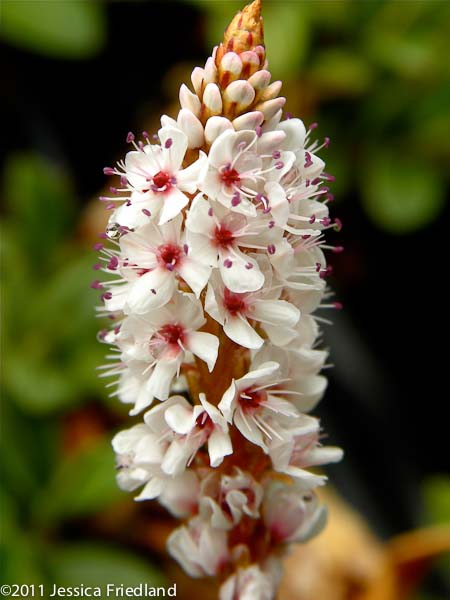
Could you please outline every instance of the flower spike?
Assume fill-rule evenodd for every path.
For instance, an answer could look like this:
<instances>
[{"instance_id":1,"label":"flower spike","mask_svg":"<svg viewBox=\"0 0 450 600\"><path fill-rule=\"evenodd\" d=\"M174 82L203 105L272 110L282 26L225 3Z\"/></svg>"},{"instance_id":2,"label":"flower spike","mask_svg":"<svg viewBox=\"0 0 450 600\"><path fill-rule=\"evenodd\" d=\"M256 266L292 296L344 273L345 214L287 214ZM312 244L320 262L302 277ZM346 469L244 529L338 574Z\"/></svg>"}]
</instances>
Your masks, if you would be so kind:
<instances>
[{"instance_id":1,"label":"flower spike","mask_svg":"<svg viewBox=\"0 0 450 600\"><path fill-rule=\"evenodd\" d=\"M328 381L320 373L327 360L327 352L317 348L322 318L313 314L319 308L341 308L326 284L331 271L324 252L340 253L343 247L326 245L326 230L340 228L341 222L329 216L329 176L319 152L329 146L310 140L315 124L307 129L300 119L282 115L281 82L272 82L265 53L260 0L255 0L236 15L205 65L192 70L192 88L180 86L180 109L175 118L163 114L158 134L127 135L131 149L115 167L105 167L104 174L116 178L108 197L101 197L112 214L101 242L94 247L100 256L94 268L105 276L91 284L101 295L100 315L109 317L112 327L101 332L99 340L111 348L102 376L114 376L112 395L130 406L130 415L140 415L141 422L116 434L113 440L120 488L137 493L136 500L156 499L181 523L168 538L167 549L191 577L216 577L220 600L269 600L275 597L281 574L281 559L291 543L305 543L325 526L326 512L314 492L327 481L323 473L309 469L342 459L341 449L323 446L320 421L310 414L324 394Z\"/></svg>"}]
</instances>

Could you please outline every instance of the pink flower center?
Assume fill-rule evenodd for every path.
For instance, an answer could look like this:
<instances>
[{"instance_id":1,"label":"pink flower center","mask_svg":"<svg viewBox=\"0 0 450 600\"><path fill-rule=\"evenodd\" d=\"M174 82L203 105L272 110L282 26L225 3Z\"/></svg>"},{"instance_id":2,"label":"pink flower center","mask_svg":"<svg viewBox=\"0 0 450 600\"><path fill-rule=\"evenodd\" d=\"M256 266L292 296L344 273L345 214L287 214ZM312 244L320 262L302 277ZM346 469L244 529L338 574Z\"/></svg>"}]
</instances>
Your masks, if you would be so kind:
<instances>
[{"instance_id":1,"label":"pink flower center","mask_svg":"<svg viewBox=\"0 0 450 600\"><path fill-rule=\"evenodd\" d=\"M222 224L221 224L216 227L214 234L214 238L216 245L223 248L227 248L233 244L235 238L233 232Z\"/></svg>"},{"instance_id":2,"label":"pink flower center","mask_svg":"<svg viewBox=\"0 0 450 600\"><path fill-rule=\"evenodd\" d=\"M183 343L184 337L184 328L177 324L165 324L159 331L159 336L163 338L168 345L174 345L178 346L178 342Z\"/></svg>"},{"instance_id":3,"label":"pink flower center","mask_svg":"<svg viewBox=\"0 0 450 600\"><path fill-rule=\"evenodd\" d=\"M167 191L171 184L171 176L165 172L160 171L154 175L152 179L153 183L155 187L154 191Z\"/></svg>"},{"instance_id":4,"label":"pink flower center","mask_svg":"<svg viewBox=\"0 0 450 600\"><path fill-rule=\"evenodd\" d=\"M266 401L267 397L267 393L263 390L255 390L252 386L242 391L239 396L238 400L244 410L255 409L259 408L261 404Z\"/></svg>"},{"instance_id":5,"label":"pink flower center","mask_svg":"<svg viewBox=\"0 0 450 600\"><path fill-rule=\"evenodd\" d=\"M240 176L238 172L233 168L229 164L222 169L220 174L220 178L226 187L230 187L240 182Z\"/></svg>"},{"instance_id":6,"label":"pink flower center","mask_svg":"<svg viewBox=\"0 0 450 600\"><path fill-rule=\"evenodd\" d=\"M168 244L159 245L157 255L158 262L168 270L171 271L174 269L179 262L181 253L181 249L176 245L168 243Z\"/></svg>"},{"instance_id":7,"label":"pink flower center","mask_svg":"<svg viewBox=\"0 0 450 600\"><path fill-rule=\"evenodd\" d=\"M227 311L233 315L235 315L238 313L244 312L247 306L245 299L247 294L231 292L228 288L224 288L224 294L223 301L224 307Z\"/></svg>"}]
</instances>

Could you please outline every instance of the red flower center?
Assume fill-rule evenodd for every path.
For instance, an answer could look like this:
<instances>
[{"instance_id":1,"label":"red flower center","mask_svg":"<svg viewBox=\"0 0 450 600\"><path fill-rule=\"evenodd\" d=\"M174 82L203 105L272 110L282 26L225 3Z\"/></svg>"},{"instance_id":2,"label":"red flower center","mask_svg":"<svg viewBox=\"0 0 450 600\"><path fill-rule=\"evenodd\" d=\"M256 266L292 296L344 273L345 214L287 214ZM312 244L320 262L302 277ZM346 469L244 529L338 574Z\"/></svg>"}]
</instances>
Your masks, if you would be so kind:
<instances>
[{"instance_id":1,"label":"red flower center","mask_svg":"<svg viewBox=\"0 0 450 600\"><path fill-rule=\"evenodd\" d=\"M239 398L239 402L244 410L253 409L257 409L267 398L267 393L263 390L255 390L251 387L246 389L241 392Z\"/></svg>"},{"instance_id":2,"label":"red flower center","mask_svg":"<svg viewBox=\"0 0 450 600\"><path fill-rule=\"evenodd\" d=\"M245 303L246 294L240 293L231 292L228 288L224 288L224 294L223 303L226 310L233 315L235 315L238 313L244 312L246 308L246 301Z\"/></svg>"},{"instance_id":3,"label":"red flower center","mask_svg":"<svg viewBox=\"0 0 450 600\"><path fill-rule=\"evenodd\" d=\"M206 411L202 413L196 418L196 427L205 431L205 433L206 433L213 429L214 426L212 421L207 412Z\"/></svg>"},{"instance_id":4,"label":"red flower center","mask_svg":"<svg viewBox=\"0 0 450 600\"><path fill-rule=\"evenodd\" d=\"M238 172L233 168L229 164L221 170L220 177L221 181L226 185L224 186L230 187L240 182L240 176Z\"/></svg>"},{"instance_id":5,"label":"red flower center","mask_svg":"<svg viewBox=\"0 0 450 600\"><path fill-rule=\"evenodd\" d=\"M184 331L183 327L177 324L166 324L159 330L159 334L168 344L173 345L178 345L179 340L183 344L184 335Z\"/></svg>"},{"instance_id":6,"label":"red flower center","mask_svg":"<svg viewBox=\"0 0 450 600\"><path fill-rule=\"evenodd\" d=\"M216 227L214 234L214 238L217 246L221 247L226 248L233 244L234 239L234 235L232 231L221 224Z\"/></svg>"},{"instance_id":7,"label":"red flower center","mask_svg":"<svg viewBox=\"0 0 450 600\"><path fill-rule=\"evenodd\" d=\"M154 175L152 179L153 181L154 186L160 191L165 191L170 185L171 181L171 177L168 173L160 171Z\"/></svg>"},{"instance_id":8,"label":"red flower center","mask_svg":"<svg viewBox=\"0 0 450 600\"><path fill-rule=\"evenodd\" d=\"M167 269L172 271L179 261L181 253L181 249L176 245L168 243L168 244L159 245L157 254L158 262L162 265Z\"/></svg>"}]
</instances>

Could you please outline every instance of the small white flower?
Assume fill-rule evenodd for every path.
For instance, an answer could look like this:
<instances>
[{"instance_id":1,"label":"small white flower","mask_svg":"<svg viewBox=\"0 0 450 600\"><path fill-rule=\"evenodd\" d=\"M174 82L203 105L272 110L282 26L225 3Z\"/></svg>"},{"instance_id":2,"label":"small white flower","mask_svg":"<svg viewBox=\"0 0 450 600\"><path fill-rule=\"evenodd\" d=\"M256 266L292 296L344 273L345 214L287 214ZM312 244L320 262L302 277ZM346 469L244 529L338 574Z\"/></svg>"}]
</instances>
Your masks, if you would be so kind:
<instances>
[{"instance_id":1,"label":"small white flower","mask_svg":"<svg viewBox=\"0 0 450 600\"><path fill-rule=\"evenodd\" d=\"M326 476L316 475L306 470L309 466L317 466L340 461L343 455L342 450L334 447L321 447L319 440L320 426L318 420L306 415L299 415L295 421L285 419L284 423L277 422L282 429L282 436L272 439L269 444L268 452L271 458L274 469L292 476L301 483L305 490L324 484L326 480Z\"/></svg>"},{"instance_id":2,"label":"small white flower","mask_svg":"<svg viewBox=\"0 0 450 600\"><path fill-rule=\"evenodd\" d=\"M186 237L188 245L196 255L201 254L211 266L218 267L222 278L225 284L230 290L240 293L260 289L264 283L264 277L255 258L244 251L271 250L281 238L282 230L271 226L270 218L263 216L249 220L244 216L224 209L220 204L206 200L200 193L194 200L190 208L186 223L187 233Z\"/></svg>"},{"instance_id":3,"label":"small white flower","mask_svg":"<svg viewBox=\"0 0 450 600\"><path fill-rule=\"evenodd\" d=\"M258 564L253 564L248 567L239 569L222 584L219 593L219 600L273 600L275 597L281 568L278 564L277 570L273 569L262 569ZM272 562L279 562L274 558Z\"/></svg>"},{"instance_id":4,"label":"small white flower","mask_svg":"<svg viewBox=\"0 0 450 600\"><path fill-rule=\"evenodd\" d=\"M183 471L193 458L201 446L207 443L211 467L218 467L222 462L224 457L232 453L232 447L229 435L227 422L217 408L208 402L204 394L200 394L200 405L191 406L182 396L166 410L164 415L166 423L176 435L168 448L163 461L162 468L168 474L176 475Z\"/></svg>"},{"instance_id":5,"label":"small white flower","mask_svg":"<svg viewBox=\"0 0 450 600\"><path fill-rule=\"evenodd\" d=\"M163 224L176 216L189 202L189 194L195 193L197 189L197 180L206 158L203 152L199 154L199 159L185 169L181 169L188 145L188 137L179 129L169 125L160 129L158 133L160 145L148 143L140 146L127 154L124 162L119 164L127 183L130 194L128 201L116 210L110 220L111 224L116 222L129 228L142 225L149 216L154 217L159 214L159 225Z\"/></svg>"},{"instance_id":6,"label":"small white flower","mask_svg":"<svg viewBox=\"0 0 450 600\"><path fill-rule=\"evenodd\" d=\"M300 319L300 311L292 304L274 297L270 297L270 284L257 292L237 293L232 291L223 285L214 273L208 286L205 302L205 311L223 326L224 333L236 343L248 348L257 349L263 345L264 340L254 329L249 320L256 322L264 329L272 342L281 345L289 343L295 335L292 329Z\"/></svg>"},{"instance_id":7,"label":"small white flower","mask_svg":"<svg viewBox=\"0 0 450 600\"><path fill-rule=\"evenodd\" d=\"M202 259L202 255L190 252L181 235L182 218L179 216L159 227L153 222L148 223L135 231L122 236L120 242L121 257L117 267L127 283L120 285L115 282L110 286L111 298L104 301L108 311L123 310L127 313L141 314L160 307L169 302L178 287L177 276L184 280L198 297L208 280L211 269Z\"/></svg>"},{"instance_id":8,"label":"small white flower","mask_svg":"<svg viewBox=\"0 0 450 600\"><path fill-rule=\"evenodd\" d=\"M270 533L273 543L286 543L305 542L319 533L325 527L327 513L325 505L320 505L316 495L310 492L306 492L299 486L294 484L288 485L281 482L271 482L265 493L263 509L264 521Z\"/></svg>"},{"instance_id":9,"label":"small white flower","mask_svg":"<svg viewBox=\"0 0 450 600\"><path fill-rule=\"evenodd\" d=\"M263 488L250 474L236 467L234 475L219 475L213 472L202 481L199 508L199 514L205 519L210 521L212 526L216 528L228 530L239 523L245 514L254 519L258 519L260 515L259 510L263 495Z\"/></svg>"},{"instance_id":10,"label":"small white flower","mask_svg":"<svg viewBox=\"0 0 450 600\"><path fill-rule=\"evenodd\" d=\"M286 195L281 186L274 185L293 167L295 156L292 152L281 153L273 150L285 136L273 131L265 135L266 139L258 137L254 130L235 131L227 128L213 142L199 182L199 188L210 197L216 200L232 211L251 217L256 217L258 207L267 214L271 212L264 194L271 196L273 201L274 215L276 221L285 224L288 210Z\"/></svg>"},{"instance_id":11,"label":"small white flower","mask_svg":"<svg viewBox=\"0 0 450 600\"><path fill-rule=\"evenodd\" d=\"M222 569L229 561L229 553L226 532L213 528L210 524L199 517L195 517L189 521L187 526L176 528L169 537L167 543L167 548L170 555L177 560L182 567L190 576L195 578L218 575Z\"/></svg>"},{"instance_id":12,"label":"small white flower","mask_svg":"<svg viewBox=\"0 0 450 600\"><path fill-rule=\"evenodd\" d=\"M161 493L159 497L159 502L174 516L178 518L185 518L194 514L197 508L200 490L200 485L199 480L196 474L193 470L187 470L178 476L173 478L168 478L165 482Z\"/></svg>"},{"instance_id":13,"label":"small white flower","mask_svg":"<svg viewBox=\"0 0 450 600\"><path fill-rule=\"evenodd\" d=\"M283 429L277 426L277 419L284 416L295 422L299 417L299 413L291 402L279 397L284 391L276 388L280 382L279 372L280 364L273 362L263 363L258 369L249 372L238 380L234 380L223 396L218 407L227 420L234 423L244 437L253 443L261 447L264 451L268 451L267 441L283 440Z\"/></svg>"},{"instance_id":14,"label":"small white flower","mask_svg":"<svg viewBox=\"0 0 450 600\"><path fill-rule=\"evenodd\" d=\"M192 353L206 362L210 371L214 368L217 357L219 341L217 337L209 333L197 331L205 322L201 303L191 294L185 294L178 292L174 297L171 302L162 307L144 315L131 315L124 320L117 342L122 352L122 359L125 363L132 359L147 363L145 373L147 377L146 388L149 393L160 400L164 400L168 397L172 380L178 372L188 352Z\"/></svg>"}]
</instances>

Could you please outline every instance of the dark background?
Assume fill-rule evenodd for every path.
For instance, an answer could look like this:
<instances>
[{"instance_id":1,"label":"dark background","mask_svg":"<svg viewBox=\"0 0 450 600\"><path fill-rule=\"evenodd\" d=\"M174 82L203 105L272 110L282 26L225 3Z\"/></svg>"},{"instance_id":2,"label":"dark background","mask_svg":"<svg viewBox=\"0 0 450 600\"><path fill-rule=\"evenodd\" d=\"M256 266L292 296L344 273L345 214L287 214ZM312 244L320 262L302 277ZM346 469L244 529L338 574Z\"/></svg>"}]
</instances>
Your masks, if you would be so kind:
<instances>
[{"instance_id":1,"label":"dark background","mask_svg":"<svg viewBox=\"0 0 450 600\"><path fill-rule=\"evenodd\" d=\"M323 155L336 179L334 213L345 223L341 232L331 236L346 252L332 257L332 284L345 310L331 315L334 325L324 327L324 339L331 352L330 386L317 411L332 442L345 448L345 461L329 469L330 478L341 494L363 513L380 536L385 537L449 517L448 385L449 357L446 281L448 257L448 168L450 153L449 5L445 2L343 2L268 2L265 12L268 56L274 79L283 78L288 110L308 123L319 121L318 136L331 136L332 144ZM107 491L115 501L128 502L114 490L108 440L125 415L105 394L93 371L103 355L95 340L94 293L87 290L94 256L88 252L106 216L93 200L105 185L102 168L124 155L127 130L157 129L160 113L174 114L178 85L189 78L191 67L202 64L238 5L233 2L150 2L72 3L87 11L84 16L58 15L64 2L50 3L4 2L0 68L2 74L1 113L4 118L1 154L3 182L3 340L2 469L8 518L27 539L49 548L49 538L97 543L97 535L69 524L75 519L95 518ZM77 487L47 504L55 489L74 479L84 486L85 471L92 489L76 509L66 508ZM429 598L443 598L445 576L436 572L429 583ZM35 561L33 548L27 554L36 574L57 568L50 548L50 568ZM15 572L15 555L24 550L6 547L6 573ZM75 464L77 447L88 453L82 466ZM39 23L51 21L49 28L40 33ZM66 571L75 560L68 552Z\"/></svg>"}]
</instances>

